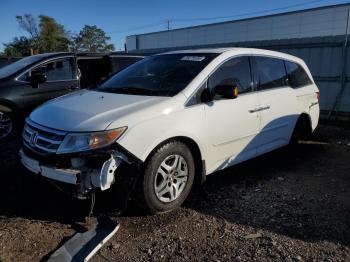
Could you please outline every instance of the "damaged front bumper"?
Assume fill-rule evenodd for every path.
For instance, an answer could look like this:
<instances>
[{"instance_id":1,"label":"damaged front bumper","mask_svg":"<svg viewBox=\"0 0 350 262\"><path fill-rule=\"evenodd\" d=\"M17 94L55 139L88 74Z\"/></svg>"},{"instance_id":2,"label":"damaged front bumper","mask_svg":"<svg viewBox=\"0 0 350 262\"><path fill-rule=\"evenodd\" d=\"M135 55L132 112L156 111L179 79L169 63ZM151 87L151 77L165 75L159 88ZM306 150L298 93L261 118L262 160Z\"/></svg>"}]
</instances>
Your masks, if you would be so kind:
<instances>
[{"instance_id":1,"label":"damaged front bumper","mask_svg":"<svg viewBox=\"0 0 350 262\"><path fill-rule=\"evenodd\" d=\"M41 166L38 161L26 155L22 149L19 154L20 154L21 162L25 167L31 171L36 174L40 174L45 177L62 182L72 184L77 184L78 179L78 175L80 175L80 171L78 170L68 169L64 169L52 168L44 166Z\"/></svg>"},{"instance_id":2,"label":"damaged front bumper","mask_svg":"<svg viewBox=\"0 0 350 262\"><path fill-rule=\"evenodd\" d=\"M93 188L99 188L103 191L109 189L114 181L114 175L116 170L121 163L125 158L121 155L111 155L110 159L104 162L101 169L94 169L88 168L84 166L85 158L72 158L72 168L57 168L53 166L48 166L42 165L36 160L26 155L22 149L20 152L21 161L24 166L31 171L37 174L39 174L47 178L65 183L76 185L81 185L81 192L85 192L90 190Z\"/></svg>"},{"instance_id":3,"label":"damaged front bumper","mask_svg":"<svg viewBox=\"0 0 350 262\"><path fill-rule=\"evenodd\" d=\"M58 164L59 161L50 161L45 161L45 159L37 157L24 149L19 152L22 164L33 173L38 174L56 183L56 185L68 185L72 189L70 193L80 198L85 198L91 191L96 190L104 191L111 188L111 186L117 182L122 189L120 191L127 195L122 197L127 197L130 193L140 169L140 161L131 156L127 156L128 152L123 153L119 150L112 150L100 155L95 156L80 154L65 157L65 164Z\"/></svg>"}]
</instances>

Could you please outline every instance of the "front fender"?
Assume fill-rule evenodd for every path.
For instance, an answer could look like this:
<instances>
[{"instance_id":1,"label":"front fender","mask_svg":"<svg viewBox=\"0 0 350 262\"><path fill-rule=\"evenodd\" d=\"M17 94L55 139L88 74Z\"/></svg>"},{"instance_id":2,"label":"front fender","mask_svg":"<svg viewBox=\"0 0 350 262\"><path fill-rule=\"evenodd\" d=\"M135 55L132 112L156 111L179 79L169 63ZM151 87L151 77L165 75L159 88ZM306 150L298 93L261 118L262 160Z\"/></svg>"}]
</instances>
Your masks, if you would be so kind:
<instances>
[{"instance_id":1,"label":"front fender","mask_svg":"<svg viewBox=\"0 0 350 262\"><path fill-rule=\"evenodd\" d=\"M205 141L207 141L207 131L204 107L203 105L198 105L186 108L179 111L171 113L167 115L162 115L158 117L135 125L129 128L118 143L144 162L155 147L167 140L176 137L184 137L189 138L195 142L196 142L201 152L202 157L205 161L207 154L207 147Z\"/></svg>"}]
</instances>

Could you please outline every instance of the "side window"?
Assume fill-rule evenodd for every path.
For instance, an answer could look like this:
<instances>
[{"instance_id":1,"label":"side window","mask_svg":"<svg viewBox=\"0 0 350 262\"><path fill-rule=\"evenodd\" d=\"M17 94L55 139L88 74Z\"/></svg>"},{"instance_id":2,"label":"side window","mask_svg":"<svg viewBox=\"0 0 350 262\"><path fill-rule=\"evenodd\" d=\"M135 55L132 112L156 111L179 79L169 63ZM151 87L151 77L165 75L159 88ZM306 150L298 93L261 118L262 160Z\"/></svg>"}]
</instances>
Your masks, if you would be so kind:
<instances>
[{"instance_id":1,"label":"side window","mask_svg":"<svg viewBox=\"0 0 350 262\"><path fill-rule=\"evenodd\" d=\"M288 77L289 81L289 85L293 88L296 88L312 84L312 82L311 80L303 68L303 67L293 62L287 61L285 61Z\"/></svg>"},{"instance_id":2,"label":"side window","mask_svg":"<svg viewBox=\"0 0 350 262\"><path fill-rule=\"evenodd\" d=\"M26 72L26 73L19 77L18 80L26 82L30 81L29 80L29 72Z\"/></svg>"},{"instance_id":3,"label":"side window","mask_svg":"<svg viewBox=\"0 0 350 262\"><path fill-rule=\"evenodd\" d=\"M209 79L208 84L209 88L211 89L218 85L231 85L238 84L238 93L240 94L252 91L251 83L252 83L250 67L249 58L245 56L241 57L237 57L230 60L221 65L212 75Z\"/></svg>"},{"instance_id":4,"label":"side window","mask_svg":"<svg viewBox=\"0 0 350 262\"><path fill-rule=\"evenodd\" d=\"M259 89L268 89L281 87L286 85L286 74L285 70L284 61L280 59L267 57L255 57L257 71L258 79L258 83Z\"/></svg>"},{"instance_id":5,"label":"side window","mask_svg":"<svg viewBox=\"0 0 350 262\"><path fill-rule=\"evenodd\" d=\"M71 80L76 79L76 72L74 60L73 58L64 58L66 59L61 59L52 61L42 65L33 69L32 72L39 72L46 75L47 79L47 81L54 81Z\"/></svg>"}]
</instances>

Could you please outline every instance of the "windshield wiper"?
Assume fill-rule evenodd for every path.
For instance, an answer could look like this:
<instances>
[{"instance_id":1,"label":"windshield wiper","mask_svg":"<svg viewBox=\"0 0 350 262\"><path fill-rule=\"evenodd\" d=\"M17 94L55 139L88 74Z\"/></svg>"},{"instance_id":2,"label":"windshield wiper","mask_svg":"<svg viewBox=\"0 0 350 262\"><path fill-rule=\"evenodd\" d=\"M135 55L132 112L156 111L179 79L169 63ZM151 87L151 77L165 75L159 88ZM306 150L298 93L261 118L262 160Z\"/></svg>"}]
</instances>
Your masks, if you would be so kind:
<instances>
[{"instance_id":1,"label":"windshield wiper","mask_svg":"<svg viewBox=\"0 0 350 262\"><path fill-rule=\"evenodd\" d=\"M116 88L105 88L104 91L109 92L132 94L139 94L154 95L158 93L156 91L144 88L132 87L120 87Z\"/></svg>"}]
</instances>

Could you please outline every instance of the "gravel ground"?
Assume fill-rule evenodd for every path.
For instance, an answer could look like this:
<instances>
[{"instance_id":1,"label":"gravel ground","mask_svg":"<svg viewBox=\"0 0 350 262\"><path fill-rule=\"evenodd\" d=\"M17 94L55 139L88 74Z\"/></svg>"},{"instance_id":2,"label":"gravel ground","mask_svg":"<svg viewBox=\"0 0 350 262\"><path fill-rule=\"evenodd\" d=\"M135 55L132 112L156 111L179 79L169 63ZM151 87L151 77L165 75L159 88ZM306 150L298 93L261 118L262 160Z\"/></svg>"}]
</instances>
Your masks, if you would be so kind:
<instances>
[{"instance_id":1,"label":"gravel ground","mask_svg":"<svg viewBox=\"0 0 350 262\"><path fill-rule=\"evenodd\" d=\"M109 212L111 219L120 221L121 226L116 235L93 257L92 261L200 261L282 261L350 261L350 130L345 128L320 125L311 140L299 144L295 150L285 148L209 176L205 185L192 195L182 208L166 214L154 216L145 215L133 208L119 218L112 212ZM77 232L83 232L95 222L96 218L85 218L89 203L74 200L58 191L39 178L32 175L21 167L17 155L19 144L18 140L1 144L0 157L0 172L2 188L0 194L0 261L37 261L44 260L56 249Z\"/></svg>"}]
</instances>

